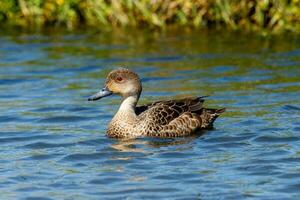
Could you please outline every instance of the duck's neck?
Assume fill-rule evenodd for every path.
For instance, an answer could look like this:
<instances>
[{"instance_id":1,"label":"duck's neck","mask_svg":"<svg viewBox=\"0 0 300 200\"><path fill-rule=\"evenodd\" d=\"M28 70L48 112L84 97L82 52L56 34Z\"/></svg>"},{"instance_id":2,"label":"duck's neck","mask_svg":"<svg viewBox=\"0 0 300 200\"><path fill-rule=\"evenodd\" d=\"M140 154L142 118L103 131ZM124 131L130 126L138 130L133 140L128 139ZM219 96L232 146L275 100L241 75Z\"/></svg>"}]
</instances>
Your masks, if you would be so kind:
<instances>
[{"instance_id":1,"label":"duck's neck","mask_svg":"<svg viewBox=\"0 0 300 200\"><path fill-rule=\"evenodd\" d=\"M122 114L120 115L124 115L124 114L128 116L135 117L136 117L135 110L135 108L139 98L139 95L135 95L133 96L129 96L124 98L119 109L117 113L117 115Z\"/></svg>"}]
</instances>

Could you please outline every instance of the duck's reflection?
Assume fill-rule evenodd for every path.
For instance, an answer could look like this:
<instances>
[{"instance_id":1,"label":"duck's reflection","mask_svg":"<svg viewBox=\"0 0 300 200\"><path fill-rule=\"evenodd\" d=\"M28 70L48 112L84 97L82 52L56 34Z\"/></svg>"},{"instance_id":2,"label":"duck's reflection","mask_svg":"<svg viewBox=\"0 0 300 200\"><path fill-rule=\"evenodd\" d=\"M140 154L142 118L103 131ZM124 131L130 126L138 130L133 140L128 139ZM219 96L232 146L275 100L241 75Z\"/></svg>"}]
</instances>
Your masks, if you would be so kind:
<instances>
[{"instance_id":1,"label":"duck's reflection","mask_svg":"<svg viewBox=\"0 0 300 200\"><path fill-rule=\"evenodd\" d=\"M112 144L111 147L116 150L124 152L139 152L144 153L148 152L146 148L157 148L170 146L183 145L187 144L191 142L196 138L200 136L198 135L193 135L193 136L178 138L162 138L164 139L158 138L150 138L130 139L122 139L116 140L116 143Z\"/></svg>"},{"instance_id":2,"label":"duck's reflection","mask_svg":"<svg viewBox=\"0 0 300 200\"><path fill-rule=\"evenodd\" d=\"M140 145L146 145L147 141L140 140L136 139L118 139L116 143L112 144L111 147L116 150L126 152L144 152L143 148L140 148Z\"/></svg>"}]
</instances>

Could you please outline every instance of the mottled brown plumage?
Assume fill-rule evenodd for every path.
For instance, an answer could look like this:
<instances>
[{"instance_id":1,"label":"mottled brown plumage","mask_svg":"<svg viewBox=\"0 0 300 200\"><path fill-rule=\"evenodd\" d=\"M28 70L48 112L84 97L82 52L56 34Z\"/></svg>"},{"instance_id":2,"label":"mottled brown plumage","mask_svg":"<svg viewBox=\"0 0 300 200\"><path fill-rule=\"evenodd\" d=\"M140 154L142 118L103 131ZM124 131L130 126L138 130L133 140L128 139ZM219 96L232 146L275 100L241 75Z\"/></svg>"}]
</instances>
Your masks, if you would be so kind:
<instances>
[{"instance_id":1,"label":"mottled brown plumage","mask_svg":"<svg viewBox=\"0 0 300 200\"><path fill-rule=\"evenodd\" d=\"M203 107L204 97L188 98L165 101L159 101L146 105L140 106L136 106L138 100L142 90L142 86L139 78L137 74L127 69L122 68L111 72L110 72L107 78L106 84L103 90L90 98L89 100L96 100L104 96L114 93L121 95L123 98L120 108L108 126L107 135L111 137L124 138L132 138L145 136L158 137L177 137L190 135L201 129L205 129L212 128L214 120L226 109L211 109Z\"/></svg>"}]
</instances>

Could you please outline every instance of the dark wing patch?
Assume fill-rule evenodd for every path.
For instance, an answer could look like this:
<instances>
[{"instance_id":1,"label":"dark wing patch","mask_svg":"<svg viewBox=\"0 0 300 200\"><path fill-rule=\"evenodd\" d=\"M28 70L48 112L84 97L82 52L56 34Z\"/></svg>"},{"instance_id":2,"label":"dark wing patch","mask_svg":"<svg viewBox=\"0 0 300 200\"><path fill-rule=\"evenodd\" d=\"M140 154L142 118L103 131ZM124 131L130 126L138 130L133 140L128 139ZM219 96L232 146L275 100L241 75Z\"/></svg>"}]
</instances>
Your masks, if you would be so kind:
<instances>
[{"instance_id":1,"label":"dark wing patch","mask_svg":"<svg viewBox=\"0 0 300 200\"><path fill-rule=\"evenodd\" d=\"M141 118L149 119L150 121L161 125L165 125L185 112L189 112L193 113L201 110L204 101L203 97L198 97L196 98L188 98L176 100L161 101L155 102L151 104L136 107L136 114Z\"/></svg>"},{"instance_id":2,"label":"dark wing patch","mask_svg":"<svg viewBox=\"0 0 300 200\"><path fill-rule=\"evenodd\" d=\"M142 112L146 111L149 107L149 105L140 105L142 106L137 106L135 109L135 111L136 115L140 115Z\"/></svg>"}]
</instances>

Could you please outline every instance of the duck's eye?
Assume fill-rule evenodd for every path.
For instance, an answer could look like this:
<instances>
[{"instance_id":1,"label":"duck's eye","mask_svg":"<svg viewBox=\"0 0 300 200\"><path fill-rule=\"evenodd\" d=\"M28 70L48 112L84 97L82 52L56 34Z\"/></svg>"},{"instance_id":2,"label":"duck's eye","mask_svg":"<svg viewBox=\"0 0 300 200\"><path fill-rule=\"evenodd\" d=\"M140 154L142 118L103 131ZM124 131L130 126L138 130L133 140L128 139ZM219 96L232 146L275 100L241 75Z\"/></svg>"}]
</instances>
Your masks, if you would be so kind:
<instances>
[{"instance_id":1,"label":"duck's eye","mask_svg":"<svg viewBox=\"0 0 300 200\"><path fill-rule=\"evenodd\" d=\"M123 78L122 77L118 77L115 79L119 82L123 81Z\"/></svg>"}]
</instances>

